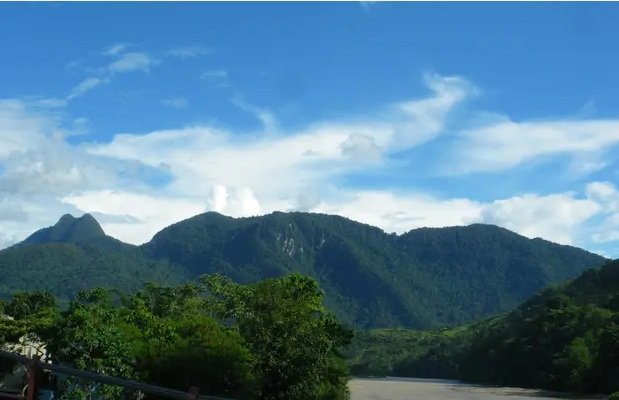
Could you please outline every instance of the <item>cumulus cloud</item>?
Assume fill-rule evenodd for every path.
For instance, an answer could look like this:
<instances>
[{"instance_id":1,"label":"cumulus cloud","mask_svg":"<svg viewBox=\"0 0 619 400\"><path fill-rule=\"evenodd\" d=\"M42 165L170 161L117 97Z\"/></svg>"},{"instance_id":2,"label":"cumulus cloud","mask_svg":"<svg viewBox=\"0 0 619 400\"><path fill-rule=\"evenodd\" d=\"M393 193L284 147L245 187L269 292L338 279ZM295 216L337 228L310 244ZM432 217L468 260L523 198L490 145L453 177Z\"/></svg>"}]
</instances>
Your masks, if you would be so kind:
<instances>
[{"instance_id":1,"label":"cumulus cloud","mask_svg":"<svg viewBox=\"0 0 619 400\"><path fill-rule=\"evenodd\" d=\"M571 193L563 193L544 196L540 196L532 194L517 196L502 200L497 200L483 206L481 210L480 221L498 225L532 238L539 237L563 244L574 244L575 235L577 231L583 224L602 211L602 206L590 198L575 198Z\"/></svg>"},{"instance_id":2,"label":"cumulus cloud","mask_svg":"<svg viewBox=\"0 0 619 400\"><path fill-rule=\"evenodd\" d=\"M1 239L5 245L21 240L36 229L53 224L59 216L65 213L79 213L80 209L62 201L63 196L74 192L100 190L112 187L131 187L135 190L143 190L149 186L144 180L153 169L136 161L113 160L88 154L79 147L67 143L67 138L73 134L74 123L69 130L65 129L56 115L41 111L20 100L0 100L0 183L0 230L3 234ZM77 121L77 126L81 125L84 121Z\"/></svg>"},{"instance_id":3,"label":"cumulus cloud","mask_svg":"<svg viewBox=\"0 0 619 400\"><path fill-rule=\"evenodd\" d=\"M416 193L402 193L398 194L387 191L354 191L336 201L324 201L309 210L314 211L342 215L355 220L383 228L387 232L403 233L415 228L424 227L440 227L478 223L499 225L530 238L540 237L561 244L574 244L578 240L584 240L580 231L587 222L604 210L602 205L584 196L579 197L572 193L561 193L542 196L532 194L510 197L489 202L474 201L466 198L447 199Z\"/></svg>"},{"instance_id":4,"label":"cumulus cloud","mask_svg":"<svg viewBox=\"0 0 619 400\"><path fill-rule=\"evenodd\" d=\"M356 158L362 158L368 160L374 160L380 158L384 151L381 147L376 144L374 138L370 135L359 133L352 133L341 145L341 150L344 155Z\"/></svg>"},{"instance_id":5,"label":"cumulus cloud","mask_svg":"<svg viewBox=\"0 0 619 400\"><path fill-rule=\"evenodd\" d=\"M445 135L453 110L478 92L465 78L428 75L423 78L430 92L426 96L390 105L362 118L317 122L301 129L288 130L279 126L274 115L267 110L237 100L238 106L254 114L265 128L258 132L237 132L206 124L142 133L118 133L108 142L83 142L77 146L66 141L72 130L58 117L15 100L0 101L0 218L1 242L7 244L24 237L33 230L52 223L64 212L91 212L99 216L107 233L131 243L143 243L164 226L208 210L235 216L257 215L277 210L302 210L338 214L399 233L418 227L460 225L478 222L499 224L529 237L541 237L561 243L584 244L594 241L615 241L619 230L619 195L611 182L592 182L580 191L540 195L534 193L511 195L492 201L432 196L410 188L406 191L385 188L376 190L340 185L341 178L386 164L392 155L424 144ZM476 145L459 155L473 160L474 166L517 162L536 156L535 146L521 144L511 151L506 143L519 142L509 128L506 139L491 129L506 122L494 119L483 123L478 130L466 130L458 138ZM607 134L586 139L580 128L568 129L566 124L543 133L568 140L572 132L584 149L599 149L599 142L608 143L611 132L605 122L592 127L608 130ZM499 143L499 150L514 154L505 156L507 162L492 154L488 143ZM594 218L604 218L604 225L595 230L589 225ZM148 67L132 67L120 66L118 72L138 71ZM475 133L488 127L488 139ZM543 139L539 148L550 148L550 140ZM123 48L114 57L126 60ZM568 144L562 144L567 151L578 152Z\"/></svg>"}]
</instances>

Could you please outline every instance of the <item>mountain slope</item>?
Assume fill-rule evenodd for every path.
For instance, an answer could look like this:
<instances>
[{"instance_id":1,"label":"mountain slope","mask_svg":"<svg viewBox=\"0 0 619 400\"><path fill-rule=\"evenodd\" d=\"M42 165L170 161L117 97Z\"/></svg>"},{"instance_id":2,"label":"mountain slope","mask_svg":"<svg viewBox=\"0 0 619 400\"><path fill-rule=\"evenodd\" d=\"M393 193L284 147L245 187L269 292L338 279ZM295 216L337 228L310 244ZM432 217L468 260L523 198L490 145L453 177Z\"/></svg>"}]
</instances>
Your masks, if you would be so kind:
<instances>
[{"instance_id":1,"label":"mountain slope","mask_svg":"<svg viewBox=\"0 0 619 400\"><path fill-rule=\"evenodd\" d=\"M31 235L22 242L24 244L35 244L57 242L88 242L100 239L106 236L103 230L96 220L89 214L84 214L81 218L76 218L71 215L67 214L62 216L58 222L53 226L39 230Z\"/></svg>"},{"instance_id":2,"label":"mountain slope","mask_svg":"<svg viewBox=\"0 0 619 400\"><path fill-rule=\"evenodd\" d=\"M619 390L619 261L611 261L601 267L588 270L575 280L542 291L509 313L467 325L439 331L417 331L401 329L379 329L357 332L351 345L345 351L353 373L361 375L385 375L430 378L457 379L493 385L527 387L597 393L608 393Z\"/></svg>"},{"instance_id":3,"label":"mountain slope","mask_svg":"<svg viewBox=\"0 0 619 400\"><path fill-rule=\"evenodd\" d=\"M604 258L573 247L557 245L540 239L531 240L504 229L491 225L430 229L417 229L400 236L385 233L379 229L336 216L302 213L275 213L259 217L234 219L215 213L206 213L175 224L161 231L142 248L149 257L184 266L193 274L222 273L242 282L294 272L300 272L315 277L327 294L327 304L344 320L357 326L402 326L426 328L460 323L512 309L539 290L547 286L576 276L585 269L604 262Z\"/></svg>"},{"instance_id":4,"label":"mountain slope","mask_svg":"<svg viewBox=\"0 0 619 400\"><path fill-rule=\"evenodd\" d=\"M0 295L6 296L17 290L48 289L64 299L70 298L80 289L98 286L114 287L124 291L135 289L147 282L174 283L203 274L222 273L239 282L246 282L298 272L316 278L326 293L326 304L344 321L357 327L380 327L401 326L424 329L462 323L515 308L528 297L544 287L576 276L586 268L601 264L605 259L580 249L558 245L538 239L530 240L507 230L491 225L414 230L404 235L387 234L380 229L336 216L318 214L279 212L259 217L233 219L216 213L206 213L175 224L156 234L150 242L138 247L126 244L106 235L93 217L87 214L77 219L66 214L54 226L37 231L21 243L0 252Z\"/></svg>"},{"instance_id":5,"label":"mountain slope","mask_svg":"<svg viewBox=\"0 0 619 400\"><path fill-rule=\"evenodd\" d=\"M146 282L172 283L181 282L185 278L184 270L178 267L172 268L164 262L146 258L138 247L127 244L106 235L96 220L87 214L78 219L66 214L54 226L42 229L34 233L21 243L0 251L0 297L8 297L13 293L20 290L49 290L63 300L71 299L79 290L94 287L108 287L126 291L138 289Z\"/></svg>"},{"instance_id":6,"label":"mountain slope","mask_svg":"<svg viewBox=\"0 0 619 400\"><path fill-rule=\"evenodd\" d=\"M588 270L577 279L565 285L543 291L506 316L479 326L479 333L472 337L471 349L466 352L461 365L461 376L466 379L483 382L564 390L568 389L591 392L610 392L619 390L619 260L605 264L600 268Z\"/></svg>"}]
</instances>

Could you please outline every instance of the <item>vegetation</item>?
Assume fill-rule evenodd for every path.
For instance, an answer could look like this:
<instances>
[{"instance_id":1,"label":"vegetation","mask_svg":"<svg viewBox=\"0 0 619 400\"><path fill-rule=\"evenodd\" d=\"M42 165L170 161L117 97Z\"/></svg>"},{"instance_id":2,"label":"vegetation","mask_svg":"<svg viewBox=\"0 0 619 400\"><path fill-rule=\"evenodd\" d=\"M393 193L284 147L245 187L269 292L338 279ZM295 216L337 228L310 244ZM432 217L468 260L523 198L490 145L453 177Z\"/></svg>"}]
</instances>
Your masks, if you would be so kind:
<instances>
[{"instance_id":1,"label":"vegetation","mask_svg":"<svg viewBox=\"0 0 619 400\"><path fill-rule=\"evenodd\" d=\"M9 299L16 292L22 290L48 290L64 304L75 297L80 290L99 287L114 289L127 293L138 289L148 282L171 285L183 283L188 278L181 268L171 268L166 262L145 258L139 248L124 243L105 235L97 222L87 214L77 219L70 216L63 216L55 226L38 231L22 242L0 252L0 298Z\"/></svg>"},{"instance_id":2,"label":"vegetation","mask_svg":"<svg viewBox=\"0 0 619 400\"><path fill-rule=\"evenodd\" d=\"M241 284L296 273L314 277L325 291L327 307L348 325L359 327L406 327L422 329L452 326L513 309L535 293L551 284L573 278L589 267L599 265L605 261L602 257L571 247L558 245L538 239L531 240L496 226L486 225L433 229L417 229L400 236L386 233L379 229L335 216L301 213L275 213L260 217L235 219L214 213L206 213L178 223L159 232L150 242L138 247L125 244L105 235L95 220L87 215L80 218L65 216L54 226L37 232L20 244L0 252L0 294L7 298L16 290L47 289L66 302L80 290L96 287L114 288L126 293L136 290L147 282L170 285L181 283L205 274L222 274Z\"/></svg>"},{"instance_id":3,"label":"vegetation","mask_svg":"<svg viewBox=\"0 0 619 400\"><path fill-rule=\"evenodd\" d=\"M443 378L454 378L483 383L599 393L609 393L619 390L619 278L619 261L613 261L599 268L589 270L576 280L562 286L546 290L508 314L462 327L437 332L419 332L400 330L381 330L367 332L356 337L347 353L354 373L369 375L375 374Z\"/></svg>"},{"instance_id":4,"label":"vegetation","mask_svg":"<svg viewBox=\"0 0 619 400\"><path fill-rule=\"evenodd\" d=\"M239 285L221 276L205 276L198 282L172 287L149 285L131 295L122 295L107 289L97 288L80 292L65 311L60 311L49 293L18 293L5 310L15 320L3 320L3 339L8 342L14 342L25 333L45 343L49 352L57 362L66 363L82 369L115 376L131 378L182 390L197 386L201 393L243 399L277 400L282 399L347 399L348 370L338 350L349 341L351 334L322 306L323 295L314 280L298 275L260 281L249 285ZM110 386L94 387L91 383L68 380L64 392L64 399L86 399L93 390L106 399L122 398L122 389Z\"/></svg>"}]
</instances>

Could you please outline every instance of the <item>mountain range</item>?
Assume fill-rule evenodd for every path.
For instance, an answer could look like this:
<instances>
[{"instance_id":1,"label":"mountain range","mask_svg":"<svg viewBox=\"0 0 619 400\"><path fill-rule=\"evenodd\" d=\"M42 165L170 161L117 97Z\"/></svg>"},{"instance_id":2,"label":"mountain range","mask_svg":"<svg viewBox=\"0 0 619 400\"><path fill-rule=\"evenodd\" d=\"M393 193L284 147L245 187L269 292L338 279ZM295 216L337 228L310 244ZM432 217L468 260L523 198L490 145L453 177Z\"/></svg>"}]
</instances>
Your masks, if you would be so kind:
<instances>
[{"instance_id":1,"label":"mountain range","mask_svg":"<svg viewBox=\"0 0 619 400\"><path fill-rule=\"evenodd\" d=\"M63 300L71 299L79 290L91 287L111 287L125 292L137 289L147 282L174 284L205 274L222 273L241 283L297 272L316 278L325 292L327 306L345 322L355 327L390 327L399 326L422 329L453 325L511 310L545 287L576 277L586 269L604 263L605 258L574 247L555 244L541 239L529 239L497 226L480 224L443 228L420 228L401 235L389 234L377 228L333 215L277 212L259 217L232 218L211 211L174 224L157 233L150 241L140 246L129 245L107 235L90 214L77 218L66 214L53 226L39 230L20 243L0 251L0 296L8 297L17 290L49 290Z\"/></svg>"}]
</instances>

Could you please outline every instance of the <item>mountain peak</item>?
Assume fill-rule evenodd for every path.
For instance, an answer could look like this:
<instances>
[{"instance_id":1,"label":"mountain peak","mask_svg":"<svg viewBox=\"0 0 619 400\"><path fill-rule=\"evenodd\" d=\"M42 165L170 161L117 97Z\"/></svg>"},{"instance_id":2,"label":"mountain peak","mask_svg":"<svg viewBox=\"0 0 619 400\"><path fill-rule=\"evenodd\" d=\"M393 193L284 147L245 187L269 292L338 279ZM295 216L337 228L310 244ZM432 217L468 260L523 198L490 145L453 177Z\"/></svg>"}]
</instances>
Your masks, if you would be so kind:
<instances>
[{"instance_id":1,"label":"mountain peak","mask_svg":"<svg viewBox=\"0 0 619 400\"><path fill-rule=\"evenodd\" d=\"M30 244L56 242L82 242L100 238L106 236L104 231L94 217L89 214L85 214L78 218L70 214L64 214L55 225L37 231L27 238L23 243Z\"/></svg>"}]
</instances>

